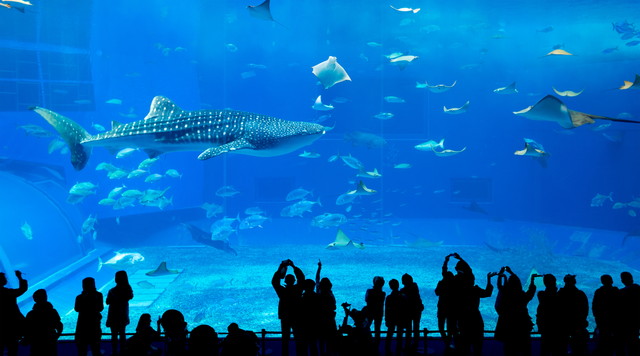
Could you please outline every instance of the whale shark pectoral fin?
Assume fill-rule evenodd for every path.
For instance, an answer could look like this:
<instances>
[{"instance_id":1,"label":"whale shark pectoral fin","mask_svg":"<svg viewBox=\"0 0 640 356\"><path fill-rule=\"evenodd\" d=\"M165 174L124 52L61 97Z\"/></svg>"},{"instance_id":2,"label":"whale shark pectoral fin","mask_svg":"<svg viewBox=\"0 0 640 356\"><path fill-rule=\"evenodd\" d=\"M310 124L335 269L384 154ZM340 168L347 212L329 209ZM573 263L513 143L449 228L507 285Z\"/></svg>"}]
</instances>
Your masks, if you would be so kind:
<instances>
[{"instance_id":1,"label":"whale shark pectoral fin","mask_svg":"<svg viewBox=\"0 0 640 356\"><path fill-rule=\"evenodd\" d=\"M157 150L149 149L145 149L144 151L148 156L150 158L155 158L162 154L164 152Z\"/></svg>"},{"instance_id":2,"label":"whale shark pectoral fin","mask_svg":"<svg viewBox=\"0 0 640 356\"><path fill-rule=\"evenodd\" d=\"M255 147L245 139L240 139L215 147L209 148L201 153L197 158L201 160L206 160L217 156L221 154L238 150L243 149L255 149Z\"/></svg>"}]
</instances>

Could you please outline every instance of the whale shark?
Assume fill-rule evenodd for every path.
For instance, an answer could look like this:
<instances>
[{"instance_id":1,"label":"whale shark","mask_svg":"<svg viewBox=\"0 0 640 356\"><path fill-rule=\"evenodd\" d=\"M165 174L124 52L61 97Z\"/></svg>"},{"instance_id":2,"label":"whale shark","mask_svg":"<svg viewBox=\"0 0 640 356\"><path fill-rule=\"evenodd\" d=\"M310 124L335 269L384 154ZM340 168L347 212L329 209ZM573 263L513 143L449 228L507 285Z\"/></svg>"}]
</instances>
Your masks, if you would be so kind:
<instances>
[{"instance_id":1,"label":"whale shark","mask_svg":"<svg viewBox=\"0 0 640 356\"><path fill-rule=\"evenodd\" d=\"M94 135L89 134L81 125L62 115L41 107L31 108L52 125L68 145L71 153L71 163L76 170L82 170L88 161L93 147L105 147L114 154L125 148L139 148L145 151L152 159L165 152L180 151L202 151L197 159L206 160L228 152L264 157L276 156L289 153L309 144L325 134L328 129L319 124L299 121L288 121L268 116L241 111L225 110L212 110L184 111L166 97L156 96L152 101L149 114L142 120L124 124L113 121L111 130Z\"/></svg>"}]
</instances>

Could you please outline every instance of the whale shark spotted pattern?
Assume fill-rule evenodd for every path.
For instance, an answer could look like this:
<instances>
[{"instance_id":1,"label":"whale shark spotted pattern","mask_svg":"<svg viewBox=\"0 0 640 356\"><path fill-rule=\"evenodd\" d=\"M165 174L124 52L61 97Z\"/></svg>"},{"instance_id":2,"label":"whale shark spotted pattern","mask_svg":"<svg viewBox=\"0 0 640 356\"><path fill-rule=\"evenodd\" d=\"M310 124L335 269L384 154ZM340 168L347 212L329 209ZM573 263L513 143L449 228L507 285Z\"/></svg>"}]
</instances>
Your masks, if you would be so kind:
<instances>
[{"instance_id":1,"label":"whale shark spotted pattern","mask_svg":"<svg viewBox=\"0 0 640 356\"><path fill-rule=\"evenodd\" d=\"M93 147L104 147L113 152L129 147L142 149L152 158L166 152L179 151L203 151L197 158L204 160L229 152L265 157L281 155L294 151L313 142L326 132L326 128L316 123L287 121L272 117L242 111L222 110L183 111L168 98L157 95L152 102L149 114L142 120L124 124L112 122L112 130L94 135L89 134L82 126L72 120L45 108L37 107L31 108L53 126L67 143L71 152L71 162L77 171L85 167Z\"/></svg>"}]
</instances>

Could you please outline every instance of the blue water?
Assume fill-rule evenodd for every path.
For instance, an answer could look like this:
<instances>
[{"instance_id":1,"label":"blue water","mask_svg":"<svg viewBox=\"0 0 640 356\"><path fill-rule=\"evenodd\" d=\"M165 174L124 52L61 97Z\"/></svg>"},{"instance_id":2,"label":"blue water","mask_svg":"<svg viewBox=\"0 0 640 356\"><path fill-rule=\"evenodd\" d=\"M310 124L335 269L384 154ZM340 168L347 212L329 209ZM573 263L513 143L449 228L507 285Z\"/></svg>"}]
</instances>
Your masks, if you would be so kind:
<instances>
[{"instance_id":1,"label":"blue water","mask_svg":"<svg viewBox=\"0 0 640 356\"><path fill-rule=\"evenodd\" d=\"M349 221L342 228L353 239L375 247L399 247L426 240L438 246L462 245L499 247L503 264L519 258L512 248L536 249L519 225L534 226L547 232L543 247L558 256L610 262L638 268L637 241L624 235L638 229L637 209L626 204L638 197L639 125L602 121L567 131L552 122L527 120L514 114L557 90L585 91L577 97L560 97L570 109L591 114L640 120L638 90L617 90L639 72L640 45L631 45L640 32L624 40L612 25L626 22L640 30L640 5L633 1L456 2L308 1L304 3L274 0L271 5L274 22L251 17L246 7L259 2L202 1L185 4L165 1L125 2L35 2L23 12L0 8L0 21L5 25L0 35L0 134L3 177L1 191L3 270L22 269L36 282L94 249L136 251L153 246L195 245L179 224L192 222L205 230L222 216L245 218L244 209L258 205L269 219L254 229L241 230L228 236L232 246L240 250L236 261L243 261L242 249L260 246L295 251L297 245L323 247L332 242L337 229L310 227L310 219L323 213L343 213ZM103 148L95 148L86 169L74 171L67 153L47 153L55 132L28 107L38 105L72 118L93 133L92 123L111 128L111 121L129 122L144 118L155 95L165 95L185 110L232 108L295 121L318 121L332 129L312 145L283 156L265 158L228 154L205 161L197 160L198 151L163 154L150 173L176 169L182 177L163 177L155 183L144 183L144 178L110 180L95 167L106 161L131 172L147 156L138 151L120 160ZM166 189L172 204L162 209L138 205L120 210L98 204L113 188L125 185L129 189ZM369 172L376 168L383 177L363 180L377 194L359 197L352 205L335 205L336 197L356 188L357 172L339 160L328 162L331 155L356 156ZM353 79L323 90L310 68L334 55ZM288 191L302 187L314 193L309 199L322 202L301 217L281 217ZM546 168L533 158L513 155L524 147L524 137L537 141L549 152ZM73 205L65 201L69 190L77 181L97 184L96 193ZM447 158L414 149L416 144L444 139L446 148L465 151ZM372 146L344 139L360 131L378 136L386 143ZM402 69L385 56L397 52L419 57ZM39 125L53 134L46 138L25 135L21 125ZM96 237L81 234L82 222L90 215L97 216ZM416 88L416 82L456 86L442 94ZM207 220L202 203L222 205L224 213ZM336 109L327 112L310 109L318 94ZM227 199L215 195L216 191L227 184L241 193ZM467 101L471 102L467 113L448 116L442 108L460 107ZM516 82L518 94L500 95L492 91ZM591 206L594 196L613 193L601 206ZM418 13L397 12L389 6L420 8ZM152 251L144 268L152 269L158 257ZM557 47L573 55L544 56ZM389 121L373 118L382 111L395 114ZM33 230L29 240L19 228L26 222ZM298 157L304 150L320 154L319 158ZM387 103L385 96L401 97L405 103ZM602 231L589 235L571 235L576 231ZM179 268L200 268L217 260ZM262 263L276 266L267 253ZM358 258L353 260L354 271L363 266ZM483 212L468 210L476 202ZM579 272L548 267L558 273ZM567 230L556 234L550 226ZM403 162L411 168L393 168ZM606 268L585 274L606 273ZM310 252L308 265L316 259Z\"/></svg>"}]
</instances>

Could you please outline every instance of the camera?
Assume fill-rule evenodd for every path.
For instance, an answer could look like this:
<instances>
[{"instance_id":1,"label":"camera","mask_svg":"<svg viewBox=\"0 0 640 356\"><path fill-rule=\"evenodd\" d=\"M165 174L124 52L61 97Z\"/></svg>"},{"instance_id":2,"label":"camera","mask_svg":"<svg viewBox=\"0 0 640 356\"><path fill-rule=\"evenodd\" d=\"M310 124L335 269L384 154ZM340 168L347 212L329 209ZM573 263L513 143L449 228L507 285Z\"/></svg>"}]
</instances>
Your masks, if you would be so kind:
<instances>
[{"instance_id":1,"label":"camera","mask_svg":"<svg viewBox=\"0 0 640 356\"><path fill-rule=\"evenodd\" d=\"M341 305L343 308L347 308L351 306L351 304L344 302L346 303L342 303Z\"/></svg>"}]
</instances>

